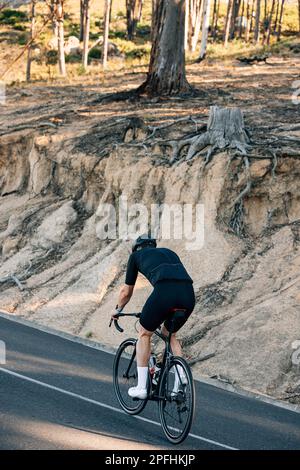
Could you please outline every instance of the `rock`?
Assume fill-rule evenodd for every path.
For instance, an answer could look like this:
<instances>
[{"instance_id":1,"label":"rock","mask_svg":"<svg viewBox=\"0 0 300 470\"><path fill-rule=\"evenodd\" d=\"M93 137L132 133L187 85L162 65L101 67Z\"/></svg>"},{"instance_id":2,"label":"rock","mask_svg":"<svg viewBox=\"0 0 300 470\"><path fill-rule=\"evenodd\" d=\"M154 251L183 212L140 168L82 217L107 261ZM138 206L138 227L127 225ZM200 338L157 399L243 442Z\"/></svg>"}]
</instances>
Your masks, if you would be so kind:
<instances>
[{"instance_id":1,"label":"rock","mask_svg":"<svg viewBox=\"0 0 300 470\"><path fill-rule=\"evenodd\" d=\"M81 51L80 46L80 42L78 38L74 36L70 36L65 42L64 46L64 50L66 55L75 54L80 54Z\"/></svg>"},{"instance_id":2,"label":"rock","mask_svg":"<svg viewBox=\"0 0 300 470\"><path fill-rule=\"evenodd\" d=\"M17 132L1 137L0 144L0 194L3 195L8 194L12 192L21 191L25 189L27 185L30 173L28 158L33 142L32 130L25 130L27 131ZM9 158L4 157L9 154Z\"/></svg>"},{"instance_id":3,"label":"rock","mask_svg":"<svg viewBox=\"0 0 300 470\"><path fill-rule=\"evenodd\" d=\"M20 236L16 236L18 237L8 238L5 240L4 241L2 247L2 255L5 259L17 252L19 243L20 243L22 237Z\"/></svg>"},{"instance_id":4,"label":"rock","mask_svg":"<svg viewBox=\"0 0 300 470\"><path fill-rule=\"evenodd\" d=\"M80 43L79 39L75 36L71 36L65 41L64 46L64 50L66 55L74 54L78 54L81 52ZM58 44L57 39L54 35L49 41L47 45L49 50L57 51L58 49Z\"/></svg>"},{"instance_id":5,"label":"rock","mask_svg":"<svg viewBox=\"0 0 300 470\"><path fill-rule=\"evenodd\" d=\"M76 222L77 218L77 213L73 207L73 201L69 201L64 204L57 210L56 210L49 216L45 219L38 229L36 234L32 241L32 245L40 248L47 249L47 250L63 242L66 237L71 226Z\"/></svg>"},{"instance_id":6,"label":"rock","mask_svg":"<svg viewBox=\"0 0 300 470\"><path fill-rule=\"evenodd\" d=\"M108 42L108 56L123 57L122 53L121 52L116 44L112 42ZM103 41L101 40L96 47L92 48L91 51L96 52L99 57L101 57L102 53L102 49Z\"/></svg>"}]
</instances>

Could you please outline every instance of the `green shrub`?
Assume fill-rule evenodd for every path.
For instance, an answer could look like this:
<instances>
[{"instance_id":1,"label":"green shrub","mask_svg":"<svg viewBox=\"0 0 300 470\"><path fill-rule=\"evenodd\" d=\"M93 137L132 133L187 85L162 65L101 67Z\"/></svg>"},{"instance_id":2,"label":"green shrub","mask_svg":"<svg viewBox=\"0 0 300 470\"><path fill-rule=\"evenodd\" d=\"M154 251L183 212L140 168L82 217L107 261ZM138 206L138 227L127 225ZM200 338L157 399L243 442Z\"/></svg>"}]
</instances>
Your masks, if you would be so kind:
<instances>
[{"instance_id":1,"label":"green shrub","mask_svg":"<svg viewBox=\"0 0 300 470\"><path fill-rule=\"evenodd\" d=\"M26 45L28 38L27 39L27 34L23 33L24 34L20 34L20 36L18 38L18 44L22 46Z\"/></svg>"},{"instance_id":2,"label":"green shrub","mask_svg":"<svg viewBox=\"0 0 300 470\"><path fill-rule=\"evenodd\" d=\"M54 50L48 50L45 55L46 61L46 65L53 65L57 64L58 60L58 52Z\"/></svg>"},{"instance_id":3,"label":"green shrub","mask_svg":"<svg viewBox=\"0 0 300 470\"><path fill-rule=\"evenodd\" d=\"M130 59L134 59L136 58L140 59L148 55L149 53L149 52L146 48L142 47L140 48L134 48L130 50L125 52L125 54L126 58Z\"/></svg>"},{"instance_id":4,"label":"green shrub","mask_svg":"<svg viewBox=\"0 0 300 470\"><path fill-rule=\"evenodd\" d=\"M92 49L89 53L89 59L100 59L102 55L102 52L100 48L96 48L96 47Z\"/></svg>"},{"instance_id":5,"label":"green shrub","mask_svg":"<svg viewBox=\"0 0 300 470\"><path fill-rule=\"evenodd\" d=\"M19 24L15 24L13 27L14 30L21 31L26 31L26 26Z\"/></svg>"},{"instance_id":6,"label":"green shrub","mask_svg":"<svg viewBox=\"0 0 300 470\"><path fill-rule=\"evenodd\" d=\"M110 39L114 39L118 38L121 39L125 39L126 37L126 32L124 31L110 31L110 35L109 33Z\"/></svg>"},{"instance_id":7,"label":"green shrub","mask_svg":"<svg viewBox=\"0 0 300 470\"><path fill-rule=\"evenodd\" d=\"M5 9L0 12L0 23L13 26L18 23L20 22L24 22L28 21L28 17L26 13L24 12L12 9Z\"/></svg>"},{"instance_id":8,"label":"green shrub","mask_svg":"<svg viewBox=\"0 0 300 470\"><path fill-rule=\"evenodd\" d=\"M145 37L149 37L151 33L151 29L150 25L144 24L138 24L137 27L136 32L138 37L139 36L145 38Z\"/></svg>"},{"instance_id":9,"label":"green shrub","mask_svg":"<svg viewBox=\"0 0 300 470\"><path fill-rule=\"evenodd\" d=\"M68 63L76 63L80 62L82 58L80 54L70 54L65 56L65 62Z\"/></svg>"}]
</instances>

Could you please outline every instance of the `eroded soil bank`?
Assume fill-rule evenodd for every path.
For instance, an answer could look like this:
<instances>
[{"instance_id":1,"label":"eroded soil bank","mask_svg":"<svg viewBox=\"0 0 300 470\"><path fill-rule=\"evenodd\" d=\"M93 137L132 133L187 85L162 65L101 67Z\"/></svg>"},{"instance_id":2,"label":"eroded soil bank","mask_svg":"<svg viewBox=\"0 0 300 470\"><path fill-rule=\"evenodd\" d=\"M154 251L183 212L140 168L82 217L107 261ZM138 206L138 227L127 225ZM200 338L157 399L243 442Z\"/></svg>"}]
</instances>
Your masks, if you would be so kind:
<instances>
[{"instance_id":1,"label":"eroded soil bank","mask_svg":"<svg viewBox=\"0 0 300 470\"><path fill-rule=\"evenodd\" d=\"M115 102L103 101L96 84L84 87L35 85L23 88L9 87L7 105L1 109L0 150L0 240L1 252L0 283L0 307L14 314L72 333L90 337L115 347L122 337L107 326L116 301L117 290L123 281L130 244L119 240L101 241L97 235L100 203L117 204L120 196L126 196L129 204L143 202L149 209L152 203L203 203L205 213L205 242L202 250L188 251L181 241L165 243L177 250L195 281L197 304L191 319L181 331L186 356L194 363L193 367L201 374L220 377L244 387L296 402L300 394L299 367L292 362L292 343L300 338L299 292L300 272L300 198L299 106L291 102L291 84L300 70L299 62L294 59L274 60L273 65L249 66L189 66L189 79L201 92L190 99L150 100ZM244 156L228 150L217 153L207 165L204 151L187 163L184 149L171 164L172 144L179 138L204 133L210 105L238 106L242 109L252 145L246 167ZM105 92L133 87L143 77L131 74L122 78L113 77ZM140 309L151 289L140 277L129 310ZM127 322L126 335L134 333L134 324Z\"/></svg>"}]
</instances>

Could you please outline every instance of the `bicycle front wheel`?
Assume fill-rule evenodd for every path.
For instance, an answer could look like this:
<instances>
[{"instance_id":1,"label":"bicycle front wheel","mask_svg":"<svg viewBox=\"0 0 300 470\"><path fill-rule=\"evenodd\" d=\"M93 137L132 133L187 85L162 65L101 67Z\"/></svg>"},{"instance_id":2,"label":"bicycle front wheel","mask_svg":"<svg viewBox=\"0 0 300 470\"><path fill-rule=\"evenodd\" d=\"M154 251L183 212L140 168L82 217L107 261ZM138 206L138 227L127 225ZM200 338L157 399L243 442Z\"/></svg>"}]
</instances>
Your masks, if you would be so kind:
<instances>
[{"instance_id":1,"label":"bicycle front wheel","mask_svg":"<svg viewBox=\"0 0 300 470\"><path fill-rule=\"evenodd\" d=\"M179 444L187 437L191 428L194 416L195 404L195 392L192 374L188 364L182 357L173 357L170 363L166 366L161 378L159 394L159 414L163 430L168 440L174 444Z\"/></svg>"},{"instance_id":2,"label":"bicycle front wheel","mask_svg":"<svg viewBox=\"0 0 300 470\"><path fill-rule=\"evenodd\" d=\"M147 402L147 399L143 400L134 400L127 394L130 387L137 386L138 378L136 360L136 339L131 338L124 341L119 347L115 357L113 371L113 378L114 388L118 401L125 412L132 415L139 414L144 408Z\"/></svg>"}]
</instances>

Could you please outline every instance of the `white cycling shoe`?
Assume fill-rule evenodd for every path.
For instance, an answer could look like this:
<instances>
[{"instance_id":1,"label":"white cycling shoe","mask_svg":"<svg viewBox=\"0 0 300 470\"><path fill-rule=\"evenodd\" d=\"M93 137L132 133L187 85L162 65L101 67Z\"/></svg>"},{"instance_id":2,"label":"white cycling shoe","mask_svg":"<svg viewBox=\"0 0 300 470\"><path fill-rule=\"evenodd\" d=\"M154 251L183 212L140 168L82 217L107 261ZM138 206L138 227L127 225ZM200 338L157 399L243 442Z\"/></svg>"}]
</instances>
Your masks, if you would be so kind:
<instances>
[{"instance_id":1,"label":"white cycling shoe","mask_svg":"<svg viewBox=\"0 0 300 470\"><path fill-rule=\"evenodd\" d=\"M143 400L147 398L148 392L147 394L147 389L143 389L136 387L130 387L128 391L128 395L132 398L140 399Z\"/></svg>"}]
</instances>

